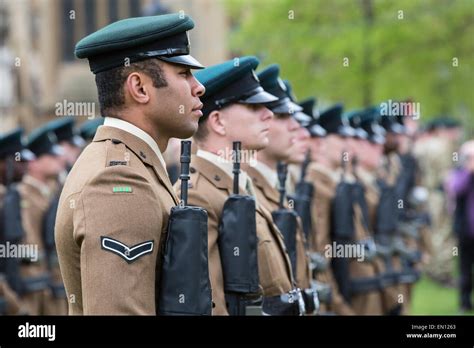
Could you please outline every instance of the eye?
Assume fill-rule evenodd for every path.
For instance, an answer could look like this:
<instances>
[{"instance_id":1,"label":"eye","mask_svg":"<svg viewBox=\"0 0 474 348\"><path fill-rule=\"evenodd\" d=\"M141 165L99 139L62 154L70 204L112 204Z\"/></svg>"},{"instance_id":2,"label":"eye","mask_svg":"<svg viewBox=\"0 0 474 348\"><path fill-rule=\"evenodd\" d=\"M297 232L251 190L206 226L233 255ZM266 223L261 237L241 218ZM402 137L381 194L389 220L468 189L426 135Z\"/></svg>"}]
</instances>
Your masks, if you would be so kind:
<instances>
[{"instance_id":1,"label":"eye","mask_svg":"<svg viewBox=\"0 0 474 348\"><path fill-rule=\"evenodd\" d=\"M249 108L253 111L257 111L261 108L261 104L248 104Z\"/></svg>"},{"instance_id":2,"label":"eye","mask_svg":"<svg viewBox=\"0 0 474 348\"><path fill-rule=\"evenodd\" d=\"M182 71L178 74L185 76L186 77L187 77L191 75L191 71L190 69L187 69Z\"/></svg>"}]
</instances>

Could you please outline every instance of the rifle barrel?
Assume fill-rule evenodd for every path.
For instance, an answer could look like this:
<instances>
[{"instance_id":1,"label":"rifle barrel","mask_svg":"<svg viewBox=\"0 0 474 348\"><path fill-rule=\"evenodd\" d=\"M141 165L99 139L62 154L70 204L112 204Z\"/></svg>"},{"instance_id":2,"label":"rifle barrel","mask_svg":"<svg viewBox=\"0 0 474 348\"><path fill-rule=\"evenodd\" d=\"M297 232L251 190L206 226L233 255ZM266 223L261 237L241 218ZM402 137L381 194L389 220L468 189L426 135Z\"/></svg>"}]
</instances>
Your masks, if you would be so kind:
<instances>
[{"instance_id":1,"label":"rifle barrel","mask_svg":"<svg viewBox=\"0 0 474 348\"><path fill-rule=\"evenodd\" d=\"M185 206L187 205L188 195L188 181L190 178L189 173L190 161L191 145L191 141L181 141L181 157L180 155L181 169L180 177L181 183L181 200Z\"/></svg>"},{"instance_id":2,"label":"rifle barrel","mask_svg":"<svg viewBox=\"0 0 474 348\"><path fill-rule=\"evenodd\" d=\"M234 142L233 143L233 172L234 176L233 181L233 193L235 194L239 194L239 176L240 172L241 150L241 143L240 141L236 141Z\"/></svg>"}]
</instances>

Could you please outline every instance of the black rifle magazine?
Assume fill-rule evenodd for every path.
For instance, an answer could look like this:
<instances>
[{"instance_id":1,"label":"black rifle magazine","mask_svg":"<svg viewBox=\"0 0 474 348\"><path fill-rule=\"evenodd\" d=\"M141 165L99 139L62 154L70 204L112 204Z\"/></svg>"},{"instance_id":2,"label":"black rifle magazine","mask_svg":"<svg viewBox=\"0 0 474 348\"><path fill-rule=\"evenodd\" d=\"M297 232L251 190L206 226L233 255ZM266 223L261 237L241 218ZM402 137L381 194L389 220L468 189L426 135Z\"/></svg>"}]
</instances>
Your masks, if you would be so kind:
<instances>
[{"instance_id":1,"label":"black rifle magazine","mask_svg":"<svg viewBox=\"0 0 474 348\"><path fill-rule=\"evenodd\" d=\"M161 273L161 285L158 298L157 311L159 315L211 315L212 303L208 263L208 218L207 211L201 207L187 206L183 207L177 206L171 209L168 225L168 233L164 248L163 263Z\"/></svg>"},{"instance_id":2,"label":"black rifle magazine","mask_svg":"<svg viewBox=\"0 0 474 348\"><path fill-rule=\"evenodd\" d=\"M219 225L219 235L218 242L224 278L224 288L225 292L232 292L244 294L259 292L258 262L257 249L256 218L256 206L254 198L250 196L231 194L224 204Z\"/></svg>"}]
</instances>

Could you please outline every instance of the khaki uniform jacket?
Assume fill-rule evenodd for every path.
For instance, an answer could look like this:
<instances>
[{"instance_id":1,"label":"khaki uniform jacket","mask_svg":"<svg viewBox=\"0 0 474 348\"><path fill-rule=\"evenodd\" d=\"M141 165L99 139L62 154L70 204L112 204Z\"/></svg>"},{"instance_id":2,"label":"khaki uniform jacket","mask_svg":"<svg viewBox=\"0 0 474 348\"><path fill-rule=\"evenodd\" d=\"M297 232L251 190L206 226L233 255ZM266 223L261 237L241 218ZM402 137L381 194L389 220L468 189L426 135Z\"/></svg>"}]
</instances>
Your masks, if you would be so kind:
<instances>
[{"instance_id":1,"label":"khaki uniform jacket","mask_svg":"<svg viewBox=\"0 0 474 348\"><path fill-rule=\"evenodd\" d=\"M367 203L369 216L369 227L372 233L374 233L377 215L377 210L380 194L376 181L375 173L371 173L359 167L357 170L357 174L365 189L365 195ZM393 285L382 289L382 296L384 312L387 313L399 304L398 301L399 295L403 293L403 290L400 285ZM381 257L377 257L374 261L377 271L379 274L386 271L386 267L384 261ZM400 260L398 256L392 256L392 264L395 271L399 271L401 268Z\"/></svg>"},{"instance_id":2,"label":"khaki uniform jacket","mask_svg":"<svg viewBox=\"0 0 474 348\"><path fill-rule=\"evenodd\" d=\"M384 313L383 308L382 294L377 290L373 290L371 291L354 295L351 299L351 305L357 315L380 315ZM372 262L362 262L357 260L357 258L352 258L349 263L349 267L351 278L372 278L378 276L378 270L376 265ZM355 241L361 241L372 237L371 233L365 226L361 209L358 205L354 205L354 219ZM352 174L346 174L346 180L350 182L356 181Z\"/></svg>"},{"instance_id":3,"label":"khaki uniform jacket","mask_svg":"<svg viewBox=\"0 0 474 348\"><path fill-rule=\"evenodd\" d=\"M253 167L249 166L245 169L251 178L256 189L257 200L267 211L272 212L279 208L279 193L277 189L271 186L269 182L265 178L258 170ZM311 277L311 272L309 266L309 256L306 250L305 244L306 242L302 227L301 219L298 219L298 225L296 233L296 249L297 256L296 263L296 286L302 289L307 289L311 287L310 281ZM288 208L288 204L284 205Z\"/></svg>"},{"instance_id":4,"label":"khaki uniform jacket","mask_svg":"<svg viewBox=\"0 0 474 348\"><path fill-rule=\"evenodd\" d=\"M51 190L47 191L45 183L44 192L31 176L25 175L19 186L19 190L21 198L21 206L22 222L24 233L22 244L38 245L38 261L20 267L21 276L26 278L40 275L47 272L47 263L42 231L43 221L44 215L48 208L53 195Z\"/></svg>"},{"instance_id":5,"label":"khaki uniform jacket","mask_svg":"<svg viewBox=\"0 0 474 348\"><path fill-rule=\"evenodd\" d=\"M324 245L331 242L330 232L331 228L331 202L334 196L336 186L342 178L340 169L332 172L326 168L319 165L312 165L310 171L317 171L316 177L323 175L327 176L324 180L329 187L333 187L331 196L327 197L326 201L323 206L324 207L327 221L325 227L329 229L325 234L317 238ZM371 315L383 314L382 301L380 294L377 290L356 294L351 297L350 305L355 314L362 315L368 314ZM377 276L377 270L374 264L367 262L358 261L357 258L351 258L349 264L349 272L352 279L363 278L371 278ZM371 237L369 231L364 227L362 213L359 207L355 204L354 209L354 219L355 241L360 241ZM345 180L350 182L356 180L350 173L345 173ZM316 200L318 200L318 191L321 185L315 184Z\"/></svg>"},{"instance_id":6,"label":"khaki uniform jacket","mask_svg":"<svg viewBox=\"0 0 474 348\"><path fill-rule=\"evenodd\" d=\"M179 203L166 172L157 155L143 140L121 129L105 126L100 126L92 143L86 147L68 176L61 195L56 221L55 235L61 271L69 301L69 314L137 314L156 315L156 291L159 287L162 258L162 246L165 239L170 209Z\"/></svg>"},{"instance_id":7,"label":"khaki uniform jacket","mask_svg":"<svg viewBox=\"0 0 474 348\"><path fill-rule=\"evenodd\" d=\"M310 250L313 252L318 252L325 256L326 246L331 244L330 227L331 202L334 196L336 186L340 176L339 173L317 163L311 163L306 174L306 180L314 184L314 193L311 205L311 216L313 229L309 239ZM326 271L317 273L316 280L332 285L332 302L328 309L323 307L319 312L330 311L340 315L351 315L355 314L353 310L345 301L339 291L330 266Z\"/></svg>"},{"instance_id":8,"label":"khaki uniform jacket","mask_svg":"<svg viewBox=\"0 0 474 348\"><path fill-rule=\"evenodd\" d=\"M11 288L8 283L6 279L6 275L0 272L0 298L3 298L6 302L6 314L11 315L18 314L20 311L21 302L18 296ZM0 184L0 212L3 208L4 200L4 196L6 191L6 187Z\"/></svg>"},{"instance_id":9,"label":"khaki uniform jacket","mask_svg":"<svg viewBox=\"0 0 474 348\"><path fill-rule=\"evenodd\" d=\"M233 180L226 172L211 162L198 156L193 155L191 160L190 177L188 192L188 204L203 207L208 211L208 252L209 268L213 302L212 315L228 315L223 286L224 282L218 243L218 229L224 203L233 191ZM256 219L258 243L258 267L260 286L262 287L264 296L275 296L287 292L293 288L291 265L280 233L272 222L271 214L257 203ZM175 187L179 190L178 182Z\"/></svg>"}]
</instances>

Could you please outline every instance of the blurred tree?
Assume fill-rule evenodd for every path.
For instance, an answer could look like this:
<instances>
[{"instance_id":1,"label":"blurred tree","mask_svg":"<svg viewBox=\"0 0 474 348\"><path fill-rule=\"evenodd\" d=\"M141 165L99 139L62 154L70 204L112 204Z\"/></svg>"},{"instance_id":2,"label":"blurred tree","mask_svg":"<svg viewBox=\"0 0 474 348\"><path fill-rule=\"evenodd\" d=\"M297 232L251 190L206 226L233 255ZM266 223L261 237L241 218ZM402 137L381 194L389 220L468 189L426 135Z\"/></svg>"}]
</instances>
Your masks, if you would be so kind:
<instances>
[{"instance_id":1,"label":"blurred tree","mask_svg":"<svg viewBox=\"0 0 474 348\"><path fill-rule=\"evenodd\" d=\"M421 103L421 116L423 121L440 114L449 114L462 120L473 132L474 126L474 0L427 0L423 1L403 0L394 1L382 0L227 0L227 6L233 25L230 41L231 52L236 55L257 55L262 61L262 67L275 62L280 63L283 77L291 79L297 96L302 97L315 95L325 107L336 101L343 101L348 109L371 105L388 99L399 100L408 98Z\"/></svg>"}]
</instances>

